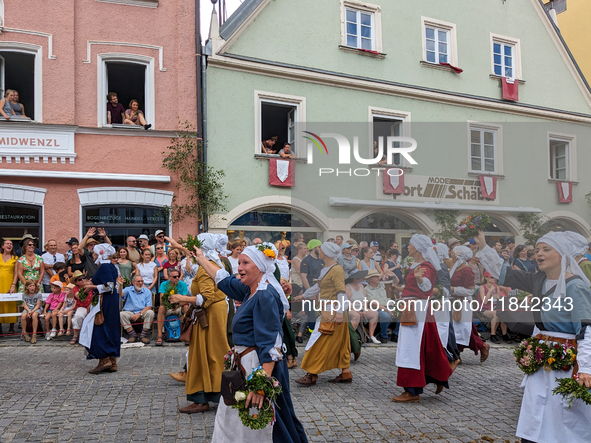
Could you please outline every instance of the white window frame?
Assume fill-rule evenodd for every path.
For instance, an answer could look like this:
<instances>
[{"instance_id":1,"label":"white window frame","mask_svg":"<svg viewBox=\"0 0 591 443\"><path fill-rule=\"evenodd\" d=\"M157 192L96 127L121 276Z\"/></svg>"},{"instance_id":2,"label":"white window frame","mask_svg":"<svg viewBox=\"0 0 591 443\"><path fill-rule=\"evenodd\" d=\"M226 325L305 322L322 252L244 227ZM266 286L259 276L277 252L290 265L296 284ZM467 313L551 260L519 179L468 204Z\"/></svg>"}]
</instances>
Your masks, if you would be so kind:
<instances>
[{"instance_id":1,"label":"white window frame","mask_svg":"<svg viewBox=\"0 0 591 443\"><path fill-rule=\"evenodd\" d=\"M577 182L577 171L576 164L577 166L576 145L576 135L553 132L548 132L547 135L548 161L548 179L556 181L566 181ZM552 178L552 163L553 159L550 144L551 141L559 141L568 143L568 146L566 155L567 159L566 174L566 178L564 179Z\"/></svg>"},{"instance_id":2,"label":"white window frame","mask_svg":"<svg viewBox=\"0 0 591 443\"><path fill-rule=\"evenodd\" d=\"M26 53L35 56L34 65L35 69L34 78L34 95L35 117L34 122L43 123L43 93L42 50L41 46L32 44L17 42L0 42L0 51L5 52L15 52ZM27 113L26 108L25 111Z\"/></svg>"},{"instance_id":3,"label":"white window frame","mask_svg":"<svg viewBox=\"0 0 591 443\"><path fill-rule=\"evenodd\" d=\"M468 164L468 172L485 175L499 176L503 176L503 129L502 125L498 125L486 123L474 122L468 122L467 144ZM471 131L474 130L494 132L494 139L495 143L494 147L495 151L494 163L495 161L494 171L486 171L484 168L484 151L481 151L482 164L480 170L476 170L472 169L472 164L471 160L472 156L471 151Z\"/></svg>"},{"instance_id":4,"label":"white window frame","mask_svg":"<svg viewBox=\"0 0 591 443\"><path fill-rule=\"evenodd\" d=\"M491 73L496 76L499 75L495 73L494 52L494 44L498 43L502 45L506 45L513 46L513 75L511 79L523 80L522 79L521 46L520 39L501 35L492 33L490 33L490 46L491 68ZM499 77L505 77L503 74Z\"/></svg>"},{"instance_id":5,"label":"white window frame","mask_svg":"<svg viewBox=\"0 0 591 443\"><path fill-rule=\"evenodd\" d=\"M426 31L427 28L435 28L439 30L443 30L448 32L448 58L447 63L457 67L459 66L457 42L457 28L456 24L422 16L421 19L421 23L422 37L421 35L423 60L426 63L438 65L439 56L438 49L436 47L437 63L427 61Z\"/></svg>"},{"instance_id":6,"label":"white window frame","mask_svg":"<svg viewBox=\"0 0 591 443\"><path fill-rule=\"evenodd\" d=\"M368 144L369 148L367 154L369 159L373 157L373 146L374 136L373 131L374 117L383 118L402 121L402 130L400 136L411 137L411 112L378 107L368 106L368 121L370 125L369 132L369 142ZM407 168L411 167L403 156L399 167ZM387 144L385 140L383 144ZM384 145L384 149L386 149L386 145Z\"/></svg>"},{"instance_id":7,"label":"white window frame","mask_svg":"<svg viewBox=\"0 0 591 443\"><path fill-rule=\"evenodd\" d=\"M154 58L137 54L119 53L105 53L101 54L97 54L97 127L110 127L111 125L107 124L107 101L108 87L107 63L112 62L120 62L137 64L146 66L144 83L145 87L144 96L145 100L144 107L144 115L148 123L152 124L152 129L156 129L155 95L154 72L155 67ZM123 104L124 108L127 105Z\"/></svg>"},{"instance_id":8,"label":"white window frame","mask_svg":"<svg viewBox=\"0 0 591 443\"><path fill-rule=\"evenodd\" d=\"M302 131L305 130L306 112L306 97L290 95L278 93L255 90L254 93L255 126L254 131L254 150L255 155L261 155L262 129L262 103L268 103L293 107L296 108L294 127L294 141L293 152L300 158L305 158L306 154L305 145L301 136ZM288 129L288 138L289 136L289 127Z\"/></svg>"},{"instance_id":9,"label":"white window frame","mask_svg":"<svg viewBox=\"0 0 591 443\"><path fill-rule=\"evenodd\" d=\"M364 2L352 0L341 0L340 6L341 12L341 45L348 48L356 49L360 49L359 46L355 48L347 45L346 14L346 10L349 9L362 12L367 13L372 15L372 34L373 50L379 53L383 53L382 32L381 6Z\"/></svg>"}]
</instances>

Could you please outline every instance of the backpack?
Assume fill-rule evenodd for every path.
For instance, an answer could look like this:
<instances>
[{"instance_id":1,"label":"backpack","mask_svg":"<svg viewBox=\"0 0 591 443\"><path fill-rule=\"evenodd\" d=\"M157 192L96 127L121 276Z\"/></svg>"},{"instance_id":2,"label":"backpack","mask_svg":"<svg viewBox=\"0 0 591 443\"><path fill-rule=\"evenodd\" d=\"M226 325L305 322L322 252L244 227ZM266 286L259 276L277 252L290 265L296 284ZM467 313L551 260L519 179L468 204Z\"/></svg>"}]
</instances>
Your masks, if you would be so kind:
<instances>
[{"instance_id":1,"label":"backpack","mask_svg":"<svg viewBox=\"0 0 591 443\"><path fill-rule=\"evenodd\" d=\"M165 318L163 338L165 342L180 342L181 328L181 322L179 318L175 316L169 316Z\"/></svg>"}]
</instances>

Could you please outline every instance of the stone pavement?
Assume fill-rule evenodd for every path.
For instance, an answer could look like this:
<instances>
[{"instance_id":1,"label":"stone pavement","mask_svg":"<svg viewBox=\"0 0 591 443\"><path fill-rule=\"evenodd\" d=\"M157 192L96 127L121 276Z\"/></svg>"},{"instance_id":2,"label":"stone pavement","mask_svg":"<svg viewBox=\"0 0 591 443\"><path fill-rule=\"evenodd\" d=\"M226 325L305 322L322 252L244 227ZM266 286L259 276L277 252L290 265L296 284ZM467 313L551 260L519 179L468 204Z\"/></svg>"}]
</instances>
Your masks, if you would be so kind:
<instances>
[{"instance_id":1,"label":"stone pavement","mask_svg":"<svg viewBox=\"0 0 591 443\"><path fill-rule=\"evenodd\" d=\"M118 373L94 376L86 373L97 361L85 361L82 349L62 343L40 343L34 346L3 342L0 348L0 437L1 443L46 442L170 442L181 443L209 441L213 432L214 412L191 415L177 414L176 409L186 405L184 386L171 379L167 372L180 370L187 349L183 344L123 350ZM395 346L389 344L380 346L364 346L360 360L351 364L355 382L350 385L331 385L326 380L337 375L336 371L320 375L317 386L309 388L299 387L293 380L305 374L300 368L291 371L291 390L296 412L303 424L311 442L494 442L513 443L518 440L514 435L521 399L521 374L514 363L511 346L492 346L490 359L482 365L470 351L464 352L464 362L450 379L450 388L438 396L434 395L434 386L428 386L419 404L395 404L389 399L402 391L396 385ZM300 362L304 348L299 348Z\"/></svg>"}]
</instances>

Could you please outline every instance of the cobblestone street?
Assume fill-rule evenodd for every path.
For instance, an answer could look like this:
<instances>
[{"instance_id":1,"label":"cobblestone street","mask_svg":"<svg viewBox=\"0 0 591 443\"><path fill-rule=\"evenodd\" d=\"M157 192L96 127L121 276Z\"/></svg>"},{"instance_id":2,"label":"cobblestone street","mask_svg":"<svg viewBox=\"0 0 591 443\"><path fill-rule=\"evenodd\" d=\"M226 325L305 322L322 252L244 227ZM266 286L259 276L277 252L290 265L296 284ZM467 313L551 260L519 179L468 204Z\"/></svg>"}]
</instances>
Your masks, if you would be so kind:
<instances>
[{"instance_id":1,"label":"cobblestone street","mask_svg":"<svg viewBox=\"0 0 591 443\"><path fill-rule=\"evenodd\" d=\"M118 373L94 376L86 373L96 362L85 361L81 347L72 348L60 342L33 346L1 345L0 439L2 443L41 442L209 442L213 430L214 412L191 415L177 414L177 408L186 405L184 386L171 379L167 372L180 370L187 347L180 345L123 349ZM291 391L297 414L306 429L310 441L371 442L516 442L514 434L521 400L521 374L513 362L512 347L492 346L490 359L481 366L477 357L465 351L464 360L450 380L450 389L436 397L433 385L428 386L419 404L394 404L390 399L402 390L396 386L395 345L364 347L360 360L352 364L354 379L353 385L333 385L326 382L337 373L322 374L316 387L302 388L292 381L305 373L299 368L291 371ZM300 362L304 348L299 348Z\"/></svg>"}]
</instances>

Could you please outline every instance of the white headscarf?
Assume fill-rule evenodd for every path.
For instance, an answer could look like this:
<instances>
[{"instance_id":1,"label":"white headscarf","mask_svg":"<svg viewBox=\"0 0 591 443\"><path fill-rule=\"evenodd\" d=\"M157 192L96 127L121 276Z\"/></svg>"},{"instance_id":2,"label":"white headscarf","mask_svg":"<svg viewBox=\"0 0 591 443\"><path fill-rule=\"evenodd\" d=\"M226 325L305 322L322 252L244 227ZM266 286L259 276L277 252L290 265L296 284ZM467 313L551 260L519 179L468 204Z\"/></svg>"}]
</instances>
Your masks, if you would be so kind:
<instances>
[{"instance_id":1,"label":"white headscarf","mask_svg":"<svg viewBox=\"0 0 591 443\"><path fill-rule=\"evenodd\" d=\"M328 242L324 242L321 246L321 248L325 255L330 258L334 260L338 257L341 252L341 247L339 247L336 243Z\"/></svg>"},{"instance_id":2,"label":"white headscarf","mask_svg":"<svg viewBox=\"0 0 591 443\"><path fill-rule=\"evenodd\" d=\"M573 237L572 235L567 236L565 232L552 232L542 236L536 243L536 247L539 243L543 243L547 244L558 252L561 256L561 270L557 285L552 298L561 298L566 296L566 272L569 272L580 277L588 287L591 285L590 281L585 275L574 258L577 248L569 239Z\"/></svg>"},{"instance_id":3,"label":"white headscarf","mask_svg":"<svg viewBox=\"0 0 591 443\"><path fill-rule=\"evenodd\" d=\"M447 245L443 243L437 243L435 246L437 255L441 263L444 259L448 259L449 257L449 249Z\"/></svg>"},{"instance_id":4,"label":"white headscarf","mask_svg":"<svg viewBox=\"0 0 591 443\"><path fill-rule=\"evenodd\" d=\"M580 256L584 256L587 252L588 248L588 243L587 239L580 234L576 232L570 231L565 231L564 234L567 240L571 242L574 248L574 257Z\"/></svg>"},{"instance_id":5,"label":"white headscarf","mask_svg":"<svg viewBox=\"0 0 591 443\"><path fill-rule=\"evenodd\" d=\"M441 269L439 260L437 254L434 250L432 240L428 236L421 234L415 234L411 237L410 242L422 255L425 261L429 262L435 269L437 272Z\"/></svg>"},{"instance_id":6,"label":"white headscarf","mask_svg":"<svg viewBox=\"0 0 591 443\"><path fill-rule=\"evenodd\" d=\"M222 263L217 252L216 247L218 240L217 234L203 233L198 235L198 239L202 244L201 249L205 258L216 263L220 268L224 268Z\"/></svg>"},{"instance_id":7,"label":"white headscarf","mask_svg":"<svg viewBox=\"0 0 591 443\"><path fill-rule=\"evenodd\" d=\"M228 236L224 234L215 234L216 238L216 243L215 248L218 252L224 256L227 256L231 254L231 251L228 251L227 248L228 240Z\"/></svg>"},{"instance_id":8,"label":"white headscarf","mask_svg":"<svg viewBox=\"0 0 591 443\"><path fill-rule=\"evenodd\" d=\"M465 246L457 246L452 249L457 259L450 271L450 278L453 276L458 267L459 267L463 264L467 263L473 256L473 252L469 247Z\"/></svg>"},{"instance_id":9,"label":"white headscarf","mask_svg":"<svg viewBox=\"0 0 591 443\"><path fill-rule=\"evenodd\" d=\"M110 263L109 257L110 257L116 253L114 248L111 244L105 243L101 243L103 244L98 244L94 246L93 251L99 257L95 260L95 264Z\"/></svg>"},{"instance_id":10,"label":"white headscarf","mask_svg":"<svg viewBox=\"0 0 591 443\"><path fill-rule=\"evenodd\" d=\"M258 284L257 290L266 290L268 282L276 289L280 296L284 309L284 313L290 309L289 303L280 284L274 276L275 266L275 259L267 256L256 246L247 246L242 253L249 257L261 272L265 273ZM275 255L276 253L276 247L275 249Z\"/></svg>"}]
</instances>

